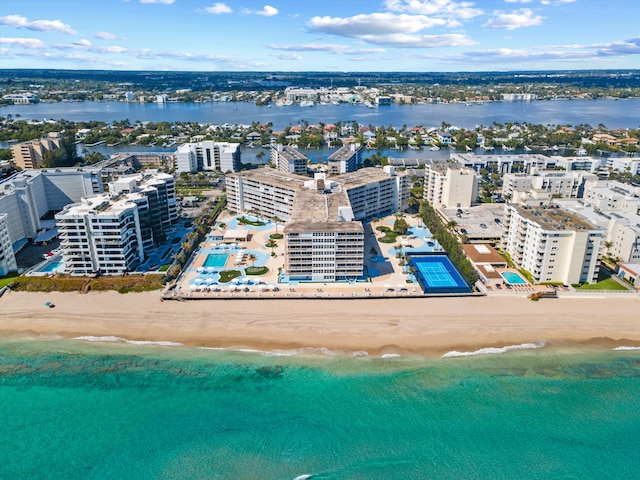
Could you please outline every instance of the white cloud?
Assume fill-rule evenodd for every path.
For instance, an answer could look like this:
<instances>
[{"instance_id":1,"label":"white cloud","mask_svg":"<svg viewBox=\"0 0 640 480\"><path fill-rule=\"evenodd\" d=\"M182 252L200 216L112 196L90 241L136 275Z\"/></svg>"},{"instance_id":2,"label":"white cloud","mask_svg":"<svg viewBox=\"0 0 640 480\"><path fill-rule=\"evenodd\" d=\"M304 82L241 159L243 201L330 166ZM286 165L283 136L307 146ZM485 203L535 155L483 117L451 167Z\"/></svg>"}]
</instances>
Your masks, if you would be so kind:
<instances>
[{"instance_id":1,"label":"white cloud","mask_svg":"<svg viewBox=\"0 0 640 480\"><path fill-rule=\"evenodd\" d=\"M572 3L576 0L541 0L541 3L544 5L557 5L569 3Z\"/></svg>"},{"instance_id":2,"label":"white cloud","mask_svg":"<svg viewBox=\"0 0 640 480\"><path fill-rule=\"evenodd\" d=\"M432 35L418 34L423 30L440 26L446 27L451 26L452 20L421 15L397 14L387 12L385 13L362 14L347 18L325 17L314 17L307 23L307 27L313 31L351 38L357 38L368 43L393 47L431 48L435 47L472 45L476 43L463 34L452 34ZM437 0L445 3L449 0Z\"/></svg>"},{"instance_id":3,"label":"white cloud","mask_svg":"<svg viewBox=\"0 0 640 480\"><path fill-rule=\"evenodd\" d=\"M507 48L486 50L472 51L461 54L427 57L434 58L452 63L473 64L526 64L530 65L538 62L546 64L550 62L602 62L616 56L620 57L632 55L640 55L640 36L626 40L602 44L578 45L551 45L535 46L525 49L511 49Z\"/></svg>"},{"instance_id":4,"label":"white cloud","mask_svg":"<svg viewBox=\"0 0 640 480\"><path fill-rule=\"evenodd\" d=\"M117 38L118 37L114 34L108 32L100 31L101 32L96 32L94 36L97 38L104 40L113 40Z\"/></svg>"},{"instance_id":5,"label":"white cloud","mask_svg":"<svg viewBox=\"0 0 640 480\"><path fill-rule=\"evenodd\" d=\"M128 49L120 46L92 46L92 44L86 40L83 40L72 43L74 44L57 44L53 45L53 48L59 50L79 50L96 53L114 53L119 54L128 52Z\"/></svg>"},{"instance_id":6,"label":"white cloud","mask_svg":"<svg viewBox=\"0 0 640 480\"><path fill-rule=\"evenodd\" d=\"M414 15L386 13L375 13L371 14L362 14L346 18L334 17L314 17L307 23L307 27L311 30L345 37L358 38L365 36L374 36L398 33L414 33L424 29L436 26L443 26L448 23L444 20L421 15Z\"/></svg>"},{"instance_id":7,"label":"white cloud","mask_svg":"<svg viewBox=\"0 0 640 480\"><path fill-rule=\"evenodd\" d=\"M384 5L390 11L420 15L428 15L445 18L469 19L483 14L482 10L474 7L475 3L466 1L459 2L452 0L385 0Z\"/></svg>"},{"instance_id":8,"label":"white cloud","mask_svg":"<svg viewBox=\"0 0 640 480\"><path fill-rule=\"evenodd\" d=\"M0 37L0 44L4 44L15 45L27 48L33 49L37 49L44 48L45 44L41 40L33 38L8 38Z\"/></svg>"},{"instance_id":9,"label":"white cloud","mask_svg":"<svg viewBox=\"0 0 640 480\"><path fill-rule=\"evenodd\" d=\"M324 52L328 52L346 55L367 55L383 53L385 50L382 48L371 48L367 49L359 48L354 48L345 45L321 43L312 43L308 44L280 45L274 44L266 45L271 49L275 50L292 51Z\"/></svg>"},{"instance_id":10,"label":"white cloud","mask_svg":"<svg viewBox=\"0 0 640 480\"><path fill-rule=\"evenodd\" d=\"M232 9L227 5L224 3L214 3L211 7L207 7L203 10L208 13L215 14L221 14L232 13Z\"/></svg>"},{"instance_id":11,"label":"white cloud","mask_svg":"<svg viewBox=\"0 0 640 480\"><path fill-rule=\"evenodd\" d=\"M283 60L290 60L299 61L303 59L303 57L297 54L293 53L287 53L283 54L271 55L274 57Z\"/></svg>"},{"instance_id":12,"label":"white cloud","mask_svg":"<svg viewBox=\"0 0 640 480\"><path fill-rule=\"evenodd\" d=\"M379 36L365 36L360 38L370 43L396 47L424 48L447 47L469 46L477 43L463 34L420 35L392 34Z\"/></svg>"},{"instance_id":13,"label":"white cloud","mask_svg":"<svg viewBox=\"0 0 640 480\"><path fill-rule=\"evenodd\" d=\"M175 0L140 0L140 3L145 4L163 4L168 5L174 3Z\"/></svg>"},{"instance_id":14,"label":"white cloud","mask_svg":"<svg viewBox=\"0 0 640 480\"><path fill-rule=\"evenodd\" d=\"M268 17L276 15L280 12L274 7L269 5L265 5L262 10L257 10L243 9L242 12L244 14L251 14L260 15Z\"/></svg>"},{"instance_id":15,"label":"white cloud","mask_svg":"<svg viewBox=\"0 0 640 480\"><path fill-rule=\"evenodd\" d=\"M507 3L530 3L534 0L503 0Z\"/></svg>"},{"instance_id":16,"label":"white cloud","mask_svg":"<svg viewBox=\"0 0 640 480\"><path fill-rule=\"evenodd\" d=\"M541 25L544 17L535 15L531 9L521 9L510 13L500 12L494 12L495 17L482 25L484 28L497 29L503 29L512 30L523 27L527 27Z\"/></svg>"},{"instance_id":17,"label":"white cloud","mask_svg":"<svg viewBox=\"0 0 640 480\"><path fill-rule=\"evenodd\" d=\"M23 28L36 31L53 32L57 32L71 35L75 35L78 33L67 24L65 24L59 20L40 20L30 21L25 17L18 15L7 15L9 16L0 17L0 25L10 26L16 28Z\"/></svg>"}]
</instances>

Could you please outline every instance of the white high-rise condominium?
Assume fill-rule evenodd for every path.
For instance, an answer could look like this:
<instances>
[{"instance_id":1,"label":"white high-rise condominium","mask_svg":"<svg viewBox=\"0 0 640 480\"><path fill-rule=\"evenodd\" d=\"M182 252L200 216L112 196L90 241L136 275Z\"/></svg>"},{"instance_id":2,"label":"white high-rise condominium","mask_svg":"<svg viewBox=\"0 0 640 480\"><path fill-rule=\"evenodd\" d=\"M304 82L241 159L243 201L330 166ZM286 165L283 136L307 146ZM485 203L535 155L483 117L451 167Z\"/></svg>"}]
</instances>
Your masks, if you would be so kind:
<instances>
[{"instance_id":1,"label":"white high-rise condominium","mask_svg":"<svg viewBox=\"0 0 640 480\"><path fill-rule=\"evenodd\" d=\"M241 169L241 158L240 143L207 141L193 143L187 143L179 146L176 152L176 170L179 174L185 172L190 173L200 171L236 172Z\"/></svg>"},{"instance_id":2,"label":"white high-rise condominium","mask_svg":"<svg viewBox=\"0 0 640 480\"><path fill-rule=\"evenodd\" d=\"M592 283L597 280L600 250L606 231L594 226L581 217L559 208L526 208L510 204L505 207L505 231L503 242L506 250L515 264L531 273L536 283L547 282L561 282L566 284L585 283Z\"/></svg>"}]
</instances>

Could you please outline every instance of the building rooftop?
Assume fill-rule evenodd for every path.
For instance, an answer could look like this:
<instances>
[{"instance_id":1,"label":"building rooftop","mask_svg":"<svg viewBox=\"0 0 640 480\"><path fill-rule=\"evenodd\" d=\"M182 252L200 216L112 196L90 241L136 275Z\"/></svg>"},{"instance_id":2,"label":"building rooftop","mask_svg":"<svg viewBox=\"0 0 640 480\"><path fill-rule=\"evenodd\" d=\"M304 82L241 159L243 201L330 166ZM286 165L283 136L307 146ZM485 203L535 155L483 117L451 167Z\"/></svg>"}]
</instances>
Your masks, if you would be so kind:
<instances>
[{"instance_id":1,"label":"building rooftop","mask_svg":"<svg viewBox=\"0 0 640 480\"><path fill-rule=\"evenodd\" d=\"M309 189L302 189L297 192L294 198L291 221L296 222L312 222L339 221L339 216L338 207L350 207L349 199L347 195L344 191L339 191L335 193L326 193L321 191Z\"/></svg>"},{"instance_id":2,"label":"building rooftop","mask_svg":"<svg viewBox=\"0 0 640 480\"><path fill-rule=\"evenodd\" d=\"M330 178L341 185L346 189L355 188L377 181L382 181L393 177L387 173L384 169L372 167L368 168L363 168L356 171L347 173L332 177ZM401 176L406 175L406 173L395 171L394 176Z\"/></svg>"},{"instance_id":3,"label":"building rooftop","mask_svg":"<svg viewBox=\"0 0 640 480\"><path fill-rule=\"evenodd\" d=\"M331 154L328 158L329 161L338 161L347 160L357 153L360 147L355 147L352 145L344 145L335 152Z\"/></svg>"},{"instance_id":4,"label":"building rooftop","mask_svg":"<svg viewBox=\"0 0 640 480\"><path fill-rule=\"evenodd\" d=\"M69 205L61 213L68 215L74 215L83 216L87 214L92 214L98 216L106 216L111 217L135 206L133 200L144 198L144 196L139 194L133 194L119 195L115 196L107 194L98 195L82 199L83 202Z\"/></svg>"},{"instance_id":5,"label":"building rooftop","mask_svg":"<svg viewBox=\"0 0 640 480\"><path fill-rule=\"evenodd\" d=\"M559 207L539 208L525 208L518 206L513 206L522 217L539 224L543 229L547 230L564 231L571 230L575 231L580 230L598 230L599 228L590 223L585 219L577 215Z\"/></svg>"},{"instance_id":6,"label":"building rooftop","mask_svg":"<svg viewBox=\"0 0 640 480\"><path fill-rule=\"evenodd\" d=\"M308 161L307 157L294 148L289 146L284 146L278 153L281 157L288 161L293 160L301 160Z\"/></svg>"},{"instance_id":7,"label":"building rooftop","mask_svg":"<svg viewBox=\"0 0 640 480\"><path fill-rule=\"evenodd\" d=\"M244 171L228 174L225 176L230 178L237 177L253 180L257 182L267 182L270 184L283 188L295 190L304 188L304 183L312 179L305 176L279 171L269 167L267 167L256 169Z\"/></svg>"},{"instance_id":8,"label":"building rooftop","mask_svg":"<svg viewBox=\"0 0 640 480\"><path fill-rule=\"evenodd\" d=\"M490 244L463 244L462 247L465 253L472 263L476 264L478 263L503 264L506 266L507 262Z\"/></svg>"}]
</instances>

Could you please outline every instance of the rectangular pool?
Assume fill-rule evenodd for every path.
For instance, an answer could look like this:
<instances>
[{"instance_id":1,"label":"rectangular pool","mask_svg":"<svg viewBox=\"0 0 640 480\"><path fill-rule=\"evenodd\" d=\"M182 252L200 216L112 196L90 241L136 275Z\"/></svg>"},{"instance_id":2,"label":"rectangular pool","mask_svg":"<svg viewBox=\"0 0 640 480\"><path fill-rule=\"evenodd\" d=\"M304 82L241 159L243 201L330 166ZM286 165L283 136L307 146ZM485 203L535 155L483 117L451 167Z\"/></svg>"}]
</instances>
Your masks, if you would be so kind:
<instances>
[{"instance_id":1,"label":"rectangular pool","mask_svg":"<svg viewBox=\"0 0 640 480\"><path fill-rule=\"evenodd\" d=\"M52 273L57 271L63 268L64 266L64 262L49 262L43 267L39 270L39 272L44 273Z\"/></svg>"},{"instance_id":2,"label":"rectangular pool","mask_svg":"<svg viewBox=\"0 0 640 480\"><path fill-rule=\"evenodd\" d=\"M205 260L203 266L206 267L224 267L226 263L228 258L228 254L209 254Z\"/></svg>"},{"instance_id":3,"label":"rectangular pool","mask_svg":"<svg viewBox=\"0 0 640 480\"><path fill-rule=\"evenodd\" d=\"M525 285L529 283L524 278L520 274L513 272L509 271L505 271L500 274L507 283L511 285Z\"/></svg>"},{"instance_id":4,"label":"rectangular pool","mask_svg":"<svg viewBox=\"0 0 640 480\"><path fill-rule=\"evenodd\" d=\"M467 293L471 290L449 259L447 255L439 254L431 254L413 255L409 254L409 263L416 269L415 274L417 279L425 293Z\"/></svg>"}]
</instances>

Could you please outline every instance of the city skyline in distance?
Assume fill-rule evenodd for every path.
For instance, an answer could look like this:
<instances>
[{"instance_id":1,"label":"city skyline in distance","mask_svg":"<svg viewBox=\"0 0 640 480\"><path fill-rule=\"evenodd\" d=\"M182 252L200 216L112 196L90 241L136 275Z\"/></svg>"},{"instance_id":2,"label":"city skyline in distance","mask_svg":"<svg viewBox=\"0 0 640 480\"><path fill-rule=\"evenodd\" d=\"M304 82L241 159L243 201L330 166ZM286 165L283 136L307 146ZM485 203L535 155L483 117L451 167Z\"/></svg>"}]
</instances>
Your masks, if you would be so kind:
<instances>
[{"instance_id":1,"label":"city skyline in distance","mask_svg":"<svg viewBox=\"0 0 640 480\"><path fill-rule=\"evenodd\" d=\"M0 59L3 68L25 68L214 71L478 71L584 69L640 69L640 40L634 15L604 15L602 2L595 0L495 0L479 2L448 0L390 0L347 2L238 1L218 2L195 0L117 0L96 2L90 5L74 0L64 2L4 0L0 13ZM620 12L634 12L632 0L618 0L608 7Z\"/></svg>"}]
</instances>

